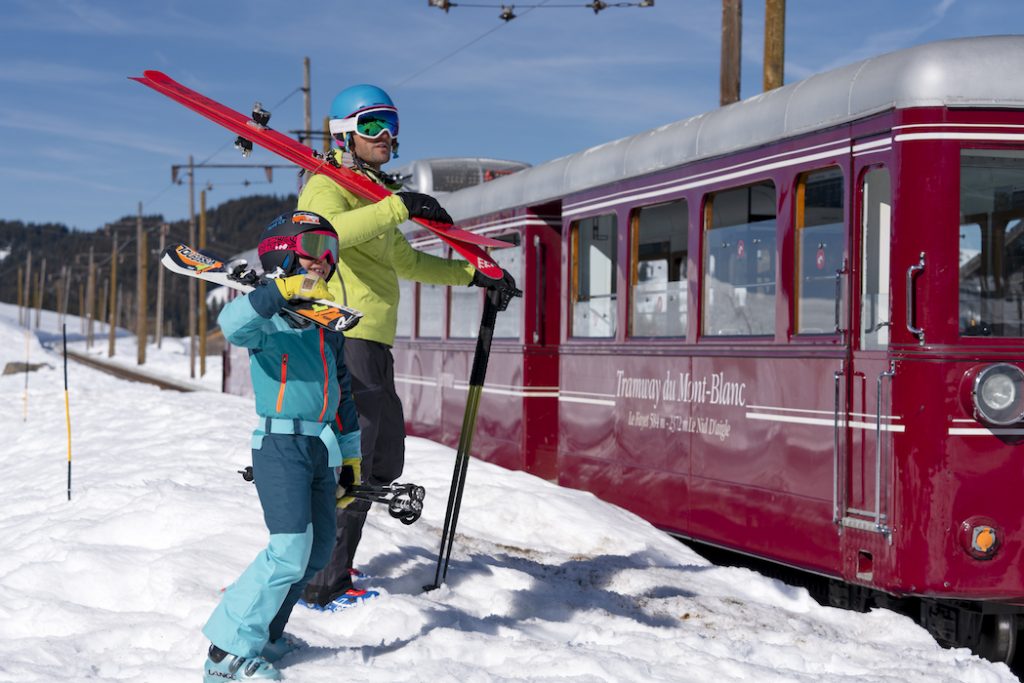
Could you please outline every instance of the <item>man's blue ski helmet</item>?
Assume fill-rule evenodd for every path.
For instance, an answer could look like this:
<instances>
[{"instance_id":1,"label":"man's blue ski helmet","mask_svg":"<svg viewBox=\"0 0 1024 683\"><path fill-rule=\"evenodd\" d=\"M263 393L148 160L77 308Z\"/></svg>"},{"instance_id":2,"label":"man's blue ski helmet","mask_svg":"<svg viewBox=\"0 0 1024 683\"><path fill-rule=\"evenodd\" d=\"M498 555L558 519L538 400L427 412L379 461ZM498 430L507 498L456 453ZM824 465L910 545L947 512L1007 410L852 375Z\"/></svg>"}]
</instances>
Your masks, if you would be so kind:
<instances>
[{"instance_id":1,"label":"man's blue ski helmet","mask_svg":"<svg viewBox=\"0 0 1024 683\"><path fill-rule=\"evenodd\" d=\"M333 99L329 113L331 134L341 147L346 148L349 134L356 134L368 138L376 138L386 132L390 135L395 150L397 150L397 139L399 127L398 111L393 102L386 92L377 86L366 84L359 84L344 89Z\"/></svg>"}]
</instances>

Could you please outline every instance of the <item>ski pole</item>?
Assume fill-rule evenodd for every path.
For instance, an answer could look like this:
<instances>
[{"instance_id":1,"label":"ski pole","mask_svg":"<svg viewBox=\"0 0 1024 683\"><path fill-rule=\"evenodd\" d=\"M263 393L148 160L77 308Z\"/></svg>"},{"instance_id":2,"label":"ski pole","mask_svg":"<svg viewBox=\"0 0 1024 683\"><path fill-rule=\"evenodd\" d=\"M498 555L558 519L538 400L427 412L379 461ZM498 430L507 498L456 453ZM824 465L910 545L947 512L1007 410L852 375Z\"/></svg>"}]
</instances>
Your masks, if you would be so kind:
<instances>
[{"instance_id":1,"label":"ski pole","mask_svg":"<svg viewBox=\"0 0 1024 683\"><path fill-rule=\"evenodd\" d=\"M456 457L435 575L434 583L423 587L426 592L440 587L445 580L461 504L471 445L480 398L485 378L497 312L506 308L513 294L502 292L496 289L488 289L485 301L469 382L469 392ZM516 297L522 293L516 292Z\"/></svg>"},{"instance_id":2,"label":"ski pole","mask_svg":"<svg viewBox=\"0 0 1024 683\"><path fill-rule=\"evenodd\" d=\"M64 356L64 396L67 430L67 463L68 467L67 478L67 493L68 501L71 501L72 465L71 438L71 428L69 408L68 386L67 355L66 323L62 325L63 348Z\"/></svg>"}]
</instances>

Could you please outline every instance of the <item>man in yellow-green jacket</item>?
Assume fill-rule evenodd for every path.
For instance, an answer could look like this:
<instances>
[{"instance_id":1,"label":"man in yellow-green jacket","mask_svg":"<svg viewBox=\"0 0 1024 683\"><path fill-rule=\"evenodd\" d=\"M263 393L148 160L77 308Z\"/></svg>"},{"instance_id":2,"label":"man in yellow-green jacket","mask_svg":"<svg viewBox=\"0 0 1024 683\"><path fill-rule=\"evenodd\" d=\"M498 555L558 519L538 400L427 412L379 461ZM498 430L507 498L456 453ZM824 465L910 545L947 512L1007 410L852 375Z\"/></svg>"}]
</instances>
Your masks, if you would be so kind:
<instances>
[{"instance_id":1,"label":"man in yellow-green jacket","mask_svg":"<svg viewBox=\"0 0 1024 683\"><path fill-rule=\"evenodd\" d=\"M346 333L345 360L352 377L352 387L361 430L361 480L372 485L388 485L402 474L404 463L404 413L395 389L392 347L396 330L399 301L399 278L441 285L472 285L502 289L515 288L514 280L506 273L499 281L482 275L464 261L439 258L413 249L397 226L412 217L451 223L451 217L432 196L403 191L375 203L358 197L324 176L314 174L300 194L297 208L324 216L335 228L339 237L339 257L336 273L328 285L335 301L362 311L364 315L359 325ZM356 85L342 91L331 103L330 130L339 147L334 153L340 162L394 191L381 167L397 151L398 112L388 94L373 85ZM377 595L375 591L357 590L352 583L353 559L360 540L369 502L355 501L337 511L337 541L329 564L307 584L301 603L315 609L337 610Z\"/></svg>"}]
</instances>

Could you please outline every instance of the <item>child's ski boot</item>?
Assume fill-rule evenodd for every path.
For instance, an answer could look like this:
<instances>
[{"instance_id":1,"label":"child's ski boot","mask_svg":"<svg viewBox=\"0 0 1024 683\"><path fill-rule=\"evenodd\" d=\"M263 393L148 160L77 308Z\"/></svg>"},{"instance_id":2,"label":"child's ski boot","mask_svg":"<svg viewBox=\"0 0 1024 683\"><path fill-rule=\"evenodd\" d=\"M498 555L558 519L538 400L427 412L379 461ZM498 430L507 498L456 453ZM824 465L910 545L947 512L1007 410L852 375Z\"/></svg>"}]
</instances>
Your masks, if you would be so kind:
<instances>
[{"instance_id":1,"label":"child's ski boot","mask_svg":"<svg viewBox=\"0 0 1024 683\"><path fill-rule=\"evenodd\" d=\"M248 658L238 657L211 645L208 654L204 669L204 683L221 683L225 681L249 681L282 680L281 674L272 664L262 657Z\"/></svg>"}]
</instances>

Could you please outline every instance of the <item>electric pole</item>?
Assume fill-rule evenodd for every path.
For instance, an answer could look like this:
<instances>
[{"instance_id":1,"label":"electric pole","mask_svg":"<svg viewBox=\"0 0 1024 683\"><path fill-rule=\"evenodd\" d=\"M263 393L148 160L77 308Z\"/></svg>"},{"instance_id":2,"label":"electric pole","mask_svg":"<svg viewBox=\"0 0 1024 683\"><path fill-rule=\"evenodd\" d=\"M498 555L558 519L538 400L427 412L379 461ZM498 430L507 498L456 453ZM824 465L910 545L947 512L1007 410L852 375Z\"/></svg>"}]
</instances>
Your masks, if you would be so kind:
<instances>
[{"instance_id":1,"label":"electric pole","mask_svg":"<svg viewBox=\"0 0 1024 683\"><path fill-rule=\"evenodd\" d=\"M188 278L188 296L189 300L188 317L188 333L190 340L190 378L195 378L196 334L196 298L197 294L195 278ZM193 156L189 155L189 246L196 244L196 232L194 198L194 167Z\"/></svg>"},{"instance_id":2,"label":"electric pole","mask_svg":"<svg viewBox=\"0 0 1024 683\"><path fill-rule=\"evenodd\" d=\"M40 330L41 311L43 300L43 289L45 282L46 260L44 256L41 260L40 272L38 278L38 285L36 295L36 305L35 328Z\"/></svg>"},{"instance_id":3,"label":"electric pole","mask_svg":"<svg viewBox=\"0 0 1024 683\"><path fill-rule=\"evenodd\" d=\"M205 359L206 355L207 315L206 288L206 281L200 280L198 284L199 294L198 299L199 311L199 353L200 377L205 377L206 365ZM206 229L207 225L206 206L206 189L200 192L199 245L200 252L206 247Z\"/></svg>"},{"instance_id":4,"label":"electric pole","mask_svg":"<svg viewBox=\"0 0 1024 683\"><path fill-rule=\"evenodd\" d=\"M117 317L117 260L118 256L117 233L113 230L113 240L110 269L109 304L108 357L113 357L115 354L115 345Z\"/></svg>"},{"instance_id":5,"label":"electric pole","mask_svg":"<svg viewBox=\"0 0 1024 683\"><path fill-rule=\"evenodd\" d=\"M86 331L87 349L91 348L93 343L94 327L94 320L96 309L96 271L94 259L94 248L90 245L88 260L88 269L86 289L87 311L87 326Z\"/></svg>"},{"instance_id":6,"label":"electric pole","mask_svg":"<svg viewBox=\"0 0 1024 683\"><path fill-rule=\"evenodd\" d=\"M304 95L304 131L311 131L311 99L310 76L310 58L304 57L304 78L302 90ZM300 135L299 141L305 143L306 139Z\"/></svg>"},{"instance_id":7,"label":"electric pole","mask_svg":"<svg viewBox=\"0 0 1024 683\"><path fill-rule=\"evenodd\" d=\"M766 0L765 11L764 66L763 86L765 92L782 86L784 81L785 8L785 0Z\"/></svg>"},{"instance_id":8,"label":"electric pole","mask_svg":"<svg viewBox=\"0 0 1024 683\"><path fill-rule=\"evenodd\" d=\"M23 325L27 328L31 329L31 310L32 306L31 291L32 259L31 250L29 250L26 256L25 277L24 289L25 293L24 302L24 312Z\"/></svg>"},{"instance_id":9,"label":"electric pole","mask_svg":"<svg viewBox=\"0 0 1024 683\"><path fill-rule=\"evenodd\" d=\"M137 278L136 334L137 338L137 365L144 365L146 361L146 345L148 340L147 323L147 280L148 254L146 234L143 227L142 208L141 200L138 204L138 211L136 224L137 262L136 274Z\"/></svg>"},{"instance_id":10,"label":"electric pole","mask_svg":"<svg viewBox=\"0 0 1024 683\"><path fill-rule=\"evenodd\" d=\"M157 294L155 324L155 339L158 350L162 347L162 339L164 323L164 274L165 268L158 267ZM166 247L166 239L169 226L167 223L162 223L160 233L159 253L162 257Z\"/></svg>"},{"instance_id":11,"label":"electric pole","mask_svg":"<svg viewBox=\"0 0 1024 683\"><path fill-rule=\"evenodd\" d=\"M18 323L20 327L23 323L23 317L24 313L23 308L23 295L24 285L23 280L24 270L20 265L17 270L17 295L18 317Z\"/></svg>"},{"instance_id":12,"label":"electric pole","mask_svg":"<svg viewBox=\"0 0 1024 683\"><path fill-rule=\"evenodd\" d=\"M720 88L720 105L724 106L740 100L740 94L741 49L742 33L742 0L722 0L722 38Z\"/></svg>"}]
</instances>

